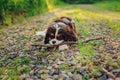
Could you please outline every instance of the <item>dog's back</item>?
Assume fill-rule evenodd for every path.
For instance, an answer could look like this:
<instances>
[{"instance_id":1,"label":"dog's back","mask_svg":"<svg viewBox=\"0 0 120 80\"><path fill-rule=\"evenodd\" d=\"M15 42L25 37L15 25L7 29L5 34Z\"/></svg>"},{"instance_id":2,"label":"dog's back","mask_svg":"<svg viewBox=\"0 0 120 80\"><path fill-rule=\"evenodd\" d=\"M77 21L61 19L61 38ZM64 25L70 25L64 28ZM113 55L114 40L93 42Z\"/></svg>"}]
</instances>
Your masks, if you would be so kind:
<instances>
[{"instance_id":1,"label":"dog's back","mask_svg":"<svg viewBox=\"0 0 120 80\"><path fill-rule=\"evenodd\" d=\"M74 20L71 19L67 17L61 17L57 19L53 22L61 22L67 25L71 28L76 32L75 28L75 24Z\"/></svg>"}]
</instances>

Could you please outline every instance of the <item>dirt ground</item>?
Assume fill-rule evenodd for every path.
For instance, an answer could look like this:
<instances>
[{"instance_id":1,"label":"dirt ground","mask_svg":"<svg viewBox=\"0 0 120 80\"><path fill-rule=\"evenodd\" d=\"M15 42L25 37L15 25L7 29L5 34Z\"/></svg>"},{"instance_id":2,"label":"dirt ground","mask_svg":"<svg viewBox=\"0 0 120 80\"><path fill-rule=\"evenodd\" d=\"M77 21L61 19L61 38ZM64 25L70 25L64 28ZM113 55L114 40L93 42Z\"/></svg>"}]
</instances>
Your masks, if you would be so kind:
<instances>
[{"instance_id":1,"label":"dirt ground","mask_svg":"<svg viewBox=\"0 0 120 80\"><path fill-rule=\"evenodd\" d=\"M114 26L120 23L120 16L118 12L113 12L101 9L98 8L92 5L73 5L69 6L68 6L56 9L48 12L41 16L35 16L23 21L19 23L14 24L0 30L0 79L3 80L120 80L120 31L118 30L113 30ZM79 36L79 39L77 44L66 44L69 46L69 50L62 51L58 51L58 49L48 50L46 49L42 50L43 38L44 37L38 36L36 35L36 31L39 31L47 29L49 23L54 19L61 16L65 16L70 17L75 20L76 25L76 29ZM93 40L90 39L95 39L101 37L103 38L97 40ZM88 42L82 43L82 42L87 40L92 40Z\"/></svg>"}]
</instances>

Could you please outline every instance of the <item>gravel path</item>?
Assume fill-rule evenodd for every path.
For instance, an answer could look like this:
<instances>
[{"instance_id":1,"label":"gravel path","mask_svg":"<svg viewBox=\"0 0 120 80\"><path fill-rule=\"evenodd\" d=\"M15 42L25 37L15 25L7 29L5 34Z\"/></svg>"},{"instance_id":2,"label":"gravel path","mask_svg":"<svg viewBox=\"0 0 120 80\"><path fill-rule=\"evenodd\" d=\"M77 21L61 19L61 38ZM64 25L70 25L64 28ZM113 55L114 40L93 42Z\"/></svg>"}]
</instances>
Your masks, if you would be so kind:
<instances>
[{"instance_id":1,"label":"gravel path","mask_svg":"<svg viewBox=\"0 0 120 80\"><path fill-rule=\"evenodd\" d=\"M82 18L82 15L87 15L87 14L86 10L95 13L99 13L100 11L102 15L109 13L106 17L106 18L110 18L108 16L111 16L110 19L116 21L120 21L120 16L116 13L103 10L97 8L91 5L77 5L75 6L68 6L63 8L57 9L54 10L44 14L43 16L37 16L33 17L28 20L9 26L11 27L5 28L0 30L0 79L3 80L56 80L107 80L115 80L113 79L119 80L120 78L120 38L119 33L114 35L113 34L109 24L104 20L97 21L95 17L90 17L93 15L89 15L85 17L83 16ZM36 36L35 33L37 31L46 29L48 24L54 19L60 16L67 16L71 17L76 21L77 31L79 35L79 40L78 44L68 44L69 46L69 50L63 51L61 51L61 52L56 49L50 50L46 50L46 48L43 52L41 49L41 45L44 38L40 36ZM85 41L83 40L99 37L101 36L105 38L97 41L93 41L86 43L81 44L80 41ZM91 19L86 19L86 17L90 18ZM82 9L85 13L83 12L81 13ZM106 73L104 69L108 71ZM92 51L93 48L94 51ZM91 53L91 55L88 54ZM107 73L109 72L110 74ZM91 48L92 45L92 49Z\"/></svg>"}]
</instances>

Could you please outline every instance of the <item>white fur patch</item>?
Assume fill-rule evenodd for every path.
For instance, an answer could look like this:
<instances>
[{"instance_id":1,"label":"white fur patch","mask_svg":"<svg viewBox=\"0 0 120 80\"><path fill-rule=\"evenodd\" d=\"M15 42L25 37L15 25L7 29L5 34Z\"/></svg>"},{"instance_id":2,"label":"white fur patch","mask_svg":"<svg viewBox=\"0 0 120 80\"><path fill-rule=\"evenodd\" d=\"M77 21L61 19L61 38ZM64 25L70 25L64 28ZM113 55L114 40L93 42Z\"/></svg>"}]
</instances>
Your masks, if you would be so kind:
<instances>
[{"instance_id":1,"label":"white fur patch","mask_svg":"<svg viewBox=\"0 0 120 80\"><path fill-rule=\"evenodd\" d=\"M62 43L64 41L62 40L57 40L57 36L60 29L61 29L58 25L58 23L56 23L52 26L56 29L55 36L55 38L49 41L49 44L52 45L58 45ZM53 43L54 42L56 43Z\"/></svg>"},{"instance_id":2,"label":"white fur patch","mask_svg":"<svg viewBox=\"0 0 120 80\"><path fill-rule=\"evenodd\" d=\"M49 41L50 46L51 45L58 45L62 43L64 41L62 40L58 40L55 38ZM53 41L57 42L53 44Z\"/></svg>"},{"instance_id":3,"label":"white fur patch","mask_svg":"<svg viewBox=\"0 0 120 80\"><path fill-rule=\"evenodd\" d=\"M45 37L47 30L43 30L45 31L38 31L37 30L36 35L44 36Z\"/></svg>"},{"instance_id":4,"label":"white fur patch","mask_svg":"<svg viewBox=\"0 0 120 80\"><path fill-rule=\"evenodd\" d=\"M66 25L66 24L62 22L58 22L57 24L59 24Z\"/></svg>"},{"instance_id":5,"label":"white fur patch","mask_svg":"<svg viewBox=\"0 0 120 80\"><path fill-rule=\"evenodd\" d=\"M70 22L75 23L75 21L73 20Z\"/></svg>"},{"instance_id":6,"label":"white fur patch","mask_svg":"<svg viewBox=\"0 0 120 80\"><path fill-rule=\"evenodd\" d=\"M68 50L69 49L67 45L64 44L64 45L59 46L59 51Z\"/></svg>"},{"instance_id":7,"label":"white fur patch","mask_svg":"<svg viewBox=\"0 0 120 80\"><path fill-rule=\"evenodd\" d=\"M58 31L62 28L58 27L58 23L56 23L52 26L54 26L56 30L55 35L55 40L56 38L56 37L58 33Z\"/></svg>"}]
</instances>

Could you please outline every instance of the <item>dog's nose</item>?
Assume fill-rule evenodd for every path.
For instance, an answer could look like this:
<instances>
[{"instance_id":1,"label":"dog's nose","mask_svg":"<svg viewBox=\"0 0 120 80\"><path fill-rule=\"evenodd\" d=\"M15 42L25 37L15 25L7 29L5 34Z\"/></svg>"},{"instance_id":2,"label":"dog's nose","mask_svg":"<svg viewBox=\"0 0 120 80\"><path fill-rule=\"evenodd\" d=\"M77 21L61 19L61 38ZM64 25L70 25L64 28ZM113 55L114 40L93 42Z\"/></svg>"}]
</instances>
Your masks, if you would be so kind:
<instances>
[{"instance_id":1,"label":"dog's nose","mask_svg":"<svg viewBox=\"0 0 120 80\"><path fill-rule=\"evenodd\" d=\"M52 41L53 44L57 43L55 42L57 41Z\"/></svg>"}]
</instances>

